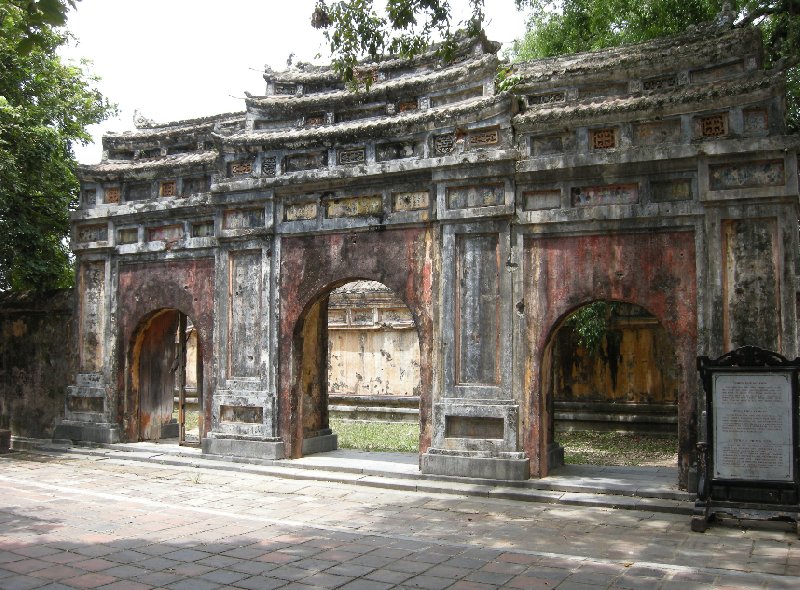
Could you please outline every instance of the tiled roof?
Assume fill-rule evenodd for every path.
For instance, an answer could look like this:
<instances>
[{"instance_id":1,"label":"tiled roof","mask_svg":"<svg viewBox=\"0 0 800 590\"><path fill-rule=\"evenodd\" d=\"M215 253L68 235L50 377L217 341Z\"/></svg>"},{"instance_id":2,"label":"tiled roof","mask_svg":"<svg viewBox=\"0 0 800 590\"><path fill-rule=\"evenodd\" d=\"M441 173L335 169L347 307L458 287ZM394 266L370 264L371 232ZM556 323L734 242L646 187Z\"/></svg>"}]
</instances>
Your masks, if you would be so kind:
<instances>
[{"instance_id":1,"label":"tiled roof","mask_svg":"<svg viewBox=\"0 0 800 590\"><path fill-rule=\"evenodd\" d=\"M280 130L242 132L219 138L224 145L244 145L257 144L262 146L285 144L296 142L308 143L332 139L342 136L356 136L363 139L384 137L388 134L413 132L416 126L431 122L446 124L449 119L507 103L510 99L510 94L504 93L495 96L479 97L451 105L419 111L409 111L400 114L383 116L309 128L295 128Z\"/></svg>"},{"instance_id":2,"label":"tiled roof","mask_svg":"<svg viewBox=\"0 0 800 590\"><path fill-rule=\"evenodd\" d=\"M336 90L300 96L272 95L263 97L248 97L246 101L247 107L268 111L281 111L317 109L326 104L361 103L380 99L391 93L395 94L408 93L424 89L431 90L436 84L444 85L467 81L477 74L492 74L499 60L496 55L490 54L467 60L458 65L413 75L406 75L372 84L369 89L356 92L349 90Z\"/></svg>"},{"instance_id":3,"label":"tiled roof","mask_svg":"<svg viewBox=\"0 0 800 590\"><path fill-rule=\"evenodd\" d=\"M158 158L135 160L105 160L97 164L81 166L79 169L81 172L99 174L147 171L168 168L187 167L214 163L218 155L217 151L207 151L186 153L170 155Z\"/></svg>"},{"instance_id":4,"label":"tiled roof","mask_svg":"<svg viewBox=\"0 0 800 590\"><path fill-rule=\"evenodd\" d=\"M721 81L699 85L682 86L650 93L625 96L598 97L574 103L552 103L531 107L524 113L513 117L514 124L525 125L556 122L568 119L578 119L607 114L632 112L681 105L698 105L702 108L723 98L742 95L769 88L780 81L781 74L757 71L744 78L738 78L728 81Z\"/></svg>"}]
</instances>

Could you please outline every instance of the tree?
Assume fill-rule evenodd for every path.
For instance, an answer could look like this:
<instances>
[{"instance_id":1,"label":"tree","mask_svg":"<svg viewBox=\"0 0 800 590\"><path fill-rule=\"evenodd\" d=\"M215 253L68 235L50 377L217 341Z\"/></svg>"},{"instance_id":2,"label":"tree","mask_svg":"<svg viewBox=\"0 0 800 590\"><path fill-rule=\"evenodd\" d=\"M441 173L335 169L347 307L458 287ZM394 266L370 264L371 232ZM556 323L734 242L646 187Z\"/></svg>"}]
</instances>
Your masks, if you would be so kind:
<instances>
[{"instance_id":1,"label":"tree","mask_svg":"<svg viewBox=\"0 0 800 590\"><path fill-rule=\"evenodd\" d=\"M712 20L722 7L722 0L566 0L562 2L550 0L533 0L533 12L525 37L514 44L513 55L516 61L594 50L629 43L644 41L681 32L689 25Z\"/></svg>"},{"instance_id":2,"label":"tree","mask_svg":"<svg viewBox=\"0 0 800 590\"><path fill-rule=\"evenodd\" d=\"M86 74L81 67L63 63L55 51L67 40L66 34L52 26L49 22L62 23L63 19L53 16L59 7L65 13L69 2L29 2L25 0L0 0L0 236L0 289L48 289L71 285L73 278L68 249L69 213L77 204L79 185L74 173L76 163L72 150L73 142L87 142L91 139L85 128L108 117L115 109L93 87L94 79Z\"/></svg>"}]
</instances>

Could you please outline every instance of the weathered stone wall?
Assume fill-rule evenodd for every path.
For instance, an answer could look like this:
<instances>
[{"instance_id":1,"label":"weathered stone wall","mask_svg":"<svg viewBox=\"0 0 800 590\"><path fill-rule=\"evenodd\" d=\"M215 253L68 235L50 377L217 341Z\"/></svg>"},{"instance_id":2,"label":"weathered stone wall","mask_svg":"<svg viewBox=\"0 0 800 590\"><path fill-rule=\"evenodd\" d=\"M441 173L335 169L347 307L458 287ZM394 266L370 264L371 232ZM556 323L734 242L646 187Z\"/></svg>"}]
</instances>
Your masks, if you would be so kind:
<instances>
[{"instance_id":1,"label":"weathered stone wall","mask_svg":"<svg viewBox=\"0 0 800 590\"><path fill-rule=\"evenodd\" d=\"M657 318L675 343L676 361L681 384L678 393L679 416L687 416L679 422L680 455L679 461L684 477L689 473L696 423L687 417L695 415L696 401L689 384L694 382L696 341L697 337L696 316L695 235L688 231L577 237L529 238L525 240L525 277L529 280L524 307L529 328L526 379L526 390L541 393L530 397L530 410L524 412L525 419L547 412L549 384L541 382L548 376L550 359L548 348L555 330L563 318L582 305L598 299L622 301L639 305ZM552 435L549 421L528 421L529 437L525 445L533 457L539 458L531 463L547 473L547 460L540 453Z\"/></svg>"},{"instance_id":2,"label":"weathered stone wall","mask_svg":"<svg viewBox=\"0 0 800 590\"><path fill-rule=\"evenodd\" d=\"M412 315L408 307L387 288L379 283L364 281L357 281L332 291L328 306L328 393L334 395L377 396L417 396L420 380L420 361L419 342Z\"/></svg>"},{"instance_id":3,"label":"weathered stone wall","mask_svg":"<svg viewBox=\"0 0 800 590\"><path fill-rule=\"evenodd\" d=\"M675 353L669 337L654 318L648 314L612 316L607 330L596 351L588 351L578 343L575 333L569 326L564 326L555 333L552 349L554 400L569 402L594 402L624 404L674 404L677 400L678 377L675 365ZM621 315L633 306L625 305Z\"/></svg>"},{"instance_id":4,"label":"weathered stone wall","mask_svg":"<svg viewBox=\"0 0 800 590\"><path fill-rule=\"evenodd\" d=\"M64 416L66 385L71 382L77 369L77 351L74 346L74 327L73 316L74 290L60 290L42 294L24 293L0 293L0 416L8 420L13 434L17 436L51 437L57 420Z\"/></svg>"}]
</instances>

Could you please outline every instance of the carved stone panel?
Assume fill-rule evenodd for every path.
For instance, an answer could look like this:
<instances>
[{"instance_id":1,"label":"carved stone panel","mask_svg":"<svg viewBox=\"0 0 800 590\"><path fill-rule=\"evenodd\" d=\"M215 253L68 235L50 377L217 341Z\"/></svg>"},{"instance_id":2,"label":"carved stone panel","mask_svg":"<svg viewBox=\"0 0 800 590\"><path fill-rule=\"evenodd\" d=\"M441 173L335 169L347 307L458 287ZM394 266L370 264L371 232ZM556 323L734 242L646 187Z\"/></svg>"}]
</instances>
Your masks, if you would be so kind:
<instances>
[{"instance_id":1,"label":"carved stone panel","mask_svg":"<svg viewBox=\"0 0 800 590\"><path fill-rule=\"evenodd\" d=\"M455 283L456 293L455 344L456 348L455 369L456 384L498 385L500 380L499 345L500 316L499 239L497 234L482 235L463 235L457 237L457 274Z\"/></svg>"},{"instance_id":2,"label":"carved stone panel","mask_svg":"<svg viewBox=\"0 0 800 590\"><path fill-rule=\"evenodd\" d=\"M690 200L693 198L692 180L688 178L678 179L663 181L655 181L651 182L651 200L654 202L666 202Z\"/></svg>"},{"instance_id":3,"label":"carved stone panel","mask_svg":"<svg viewBox=\"0 0 800 590\"><path fill-rule=\"evenodd\" d=\"M125 196L125 201L139 201L151 198L151 184L149 183L138 183L130 184L127 188Z\"/></svg>"},{"instance_id":4,"label":"carved stone panel","mask_svg":"<svg viewBox=\"0 0 800 590\"><path fill-rule=\"evenodd\" d=\"M303 153L286 156L283 168L285 172L295 172L322 168L327 166L327 152L316 152L314 153Z\"/></svg>"},{"instance_id":5,"label":"carved stone panel","mask_svg":"<svg viewBox=\"0 0 800 590\"><path fill-rule=\"evenodd\" d=\"M94 242L107 241L108 237L108 226L105 224L93 224L79 227L77 237L79 242Z\"/></svg>"},{"instance_id":6,"label":"carved stone panel","mask_svg":"<svg viewBox=\"0 0 800 590\"><path fill-rule=\"evenodd\" d=\"M565 151L563 137L560 135L552 135L548 136L531 137L530 149L531 155L535 157L553 154L559 154Z\"/></svg>"},{"instance_id":7,"label":"carved stone panel","mask_svg":"<svg viewBox=\"0 0 800 590\"><path fill-rule=\"evenodd\" d=\"M173 224L171 225L161 226L150 228L148 231L148 241L161 241L169 243L175 242L179 240L183 237L183 226Z\"/></svg>"},{"instance_id":8,"label":"carved stone panel","mask_svg":"<svg viewBox=\"0 0 800 590\"><path fill-rule=\"evenodd\" d=\"M210 237L214 236L214 222L211 220L207 220L194 223L192 223L191 230L191 236L197 238Z\"/></svg>"},{"instance_id":9,"label":"carved stone panel","mask_svg":"<svg viewBox=\"0 0 800 590\"><path fill-rule=\"evenodd\" d=\"M743 126L746 134L760 135L768 133L769 128L768 121L768 114L766 109L761 108L757 109L745 109L743 112Z\"/></svg>"},{"instance_id":10,"label":"carved stone panel","mask_svg":"<svg viewBox=\"0 0 800 590\"><path fill-rule=\"evenodd\" d=\"M138 228L134 227L128 228L120 228L117 232L117 244L130 244L138 242Z\"/></svg>"},{"instance_id":11,"label":"carved stone panel","mask_svg":"<svg viewBox=\"0 0 800 590\"><path fill-rule=\"evenodd\" d=\"M263 208L252 208L254 209L234 210L225 211L223 218L223 229L229 230L232 229L250 229L264 227L265 221L265 214Z\"/></svg>"},{"instance_id":12,"label":"carved stone panel","mask_svg":"<svg viewBox=\"0 0 800 590\"><path fill-rule=\"evenodd\" d=\"M663 143L675 143L681 141L681 123L679 119L673 120L644 122L634 125L633 132L633 141L635 145L657 145Z\"/></svg>"},{"instance_id":13,"label":"carved stone panel","mask_svg":"<svg viewBox=\"0 0 800 590\"><path fill-rule=\"evenodd\" d=\"M783 160L744 162L737 164L728 164L714 165L709 167L710 186L712 190L738 189L765 186L780 186L785 184L784 164Z\"/></svg>"},{"instance_id":14,"label":"carved stone panel","mask_svg":"<svg viewBox=\"0 0 800 590\"><path fill-rule=\"evenodd\" d=\"M81 372L97 372L101 370L104 364L105 302L105 261L84 263L81 267L79 284L80 288L80 336L79 340Z\"/></svg>"},{"instance_id":15,"label":"carved stone panel","mask_svg":"<svg viewBox=\"0 0 800 590\"><path fill-rule=\"evenodd\" d=\"M529 211L559 208L561 205L561 189L547 189L545 190L538 190L526 191L522 194L524 205L524 209Z\"/></svg>"},{"instance_id":16,"label":"carved stone panel","mask_svg":"<svg viewBox=\"0 0 800 590\"><path fill-rule=\"evenodd\" d=\"M439 135L434 137L434 152L438 155L444 155L452 153L455 147L455 135L451 133Z\"/></svg>"},{"instance_id":17,"label":"carved stone panel","mask_svg":"<svg viewBox=\"0 0 800 590\"><path fill-rule=\"evenodd\" d=\"M230 252L229 265L229 279L228 356L228 376L233 377L257 377L260 359L261 323L261 274L262 256L261 251Z\"/></svg>"},{"instance_id":18,"label":"carved stone panel","mask_svg":"<svg viewBox=\"0 0 800 590\"><path fill-rule=\"evenodd\" d=\"M362 164L366 162L366 153L364 148L359 148L340 151L338 157L340 165L349 165Z\"/></svg>"}]
</instances>

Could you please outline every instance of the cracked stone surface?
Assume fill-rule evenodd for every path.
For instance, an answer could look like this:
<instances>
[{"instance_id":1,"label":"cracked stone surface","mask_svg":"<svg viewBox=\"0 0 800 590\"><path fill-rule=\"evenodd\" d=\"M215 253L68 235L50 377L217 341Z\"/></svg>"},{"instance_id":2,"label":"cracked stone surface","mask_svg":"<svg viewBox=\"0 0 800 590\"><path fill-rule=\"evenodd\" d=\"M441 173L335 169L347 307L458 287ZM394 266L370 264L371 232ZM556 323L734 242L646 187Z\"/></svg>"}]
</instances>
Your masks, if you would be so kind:
<instances>
[{"instance_id":1,"label":"cracked stone surface","mask_svg":"<svg viewBox=\"0 0 800 590\"><path fill-rule=\"evenodd\" d=\"M796 537L789 527L761 524L750 529L733 522L718 524L703 534L691 533L687 516L595 508L539 505L502 500L403 492L316 481L294 481L265 476L194 468L144 464L118 459L13 453L0 461L0 589L45 588L193 588L307 588L440 588L463 589L533 588L794 588L800 573L800 554Z\"/></svg>"}]
</instances>

